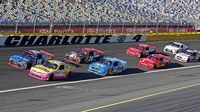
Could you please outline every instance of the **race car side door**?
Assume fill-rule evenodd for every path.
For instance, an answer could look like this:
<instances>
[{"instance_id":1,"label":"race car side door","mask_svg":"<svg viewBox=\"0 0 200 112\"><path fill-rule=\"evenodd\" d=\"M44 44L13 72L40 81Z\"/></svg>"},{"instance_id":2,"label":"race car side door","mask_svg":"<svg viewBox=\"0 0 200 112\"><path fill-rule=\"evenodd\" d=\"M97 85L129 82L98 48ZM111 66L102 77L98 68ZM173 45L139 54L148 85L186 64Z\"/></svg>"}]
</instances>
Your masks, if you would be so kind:
<instances>
[{"instance_id":1,"label":"race car side door","mask_svg":"<svg viewBox=\"0 0 200 112\"><path fill-rule=\"evenodd\" d=\"M116 60L113 64L112 71L114 73L120 73L122 69L122 67L121 67L119 62L117 61Z\"/></svg>"},{"instance_id":2,"label":"race car side door","mask_svg":"<svg viewBox=\"0 0 200 112\"><path fill-rule=\"evenodd\" d=\"M60 78L60 77L64 77L65 67L62 63L58 68L58 70L56 76Z\"/></svg>"},{"instance_id":3,"label":"race car side door","mask_svg":"<svg viewBox=\"0 0 200 112\"><path fill-rule=\"evenodd\" d=\"M35 56L34 56L33 60L34 58L32 65L41 64L45 61L44 60L42 54L38 54Z\"/></svg>"}]
</instances>

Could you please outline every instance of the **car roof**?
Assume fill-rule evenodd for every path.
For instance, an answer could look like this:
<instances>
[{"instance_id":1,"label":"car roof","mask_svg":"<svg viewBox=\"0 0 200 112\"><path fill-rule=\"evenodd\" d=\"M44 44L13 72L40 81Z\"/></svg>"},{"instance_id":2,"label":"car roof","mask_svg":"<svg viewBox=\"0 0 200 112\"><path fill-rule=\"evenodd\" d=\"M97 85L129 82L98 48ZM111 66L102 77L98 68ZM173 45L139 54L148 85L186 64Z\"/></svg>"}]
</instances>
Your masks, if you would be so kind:
<instances>
[{"instance_id":1,"label":"car roof","mask_svg":"<svg viewBox=\"0 0 200 112\"><path fill-rule=\"evenodd\" d=\"M177 42L173 42L174 44L185 45L183 43Z\"/></svg>"},{"instance_id":2,"label":"car roof","mask_svg":"<svg viewBox=\"0 0 200 112\"><path fill-rule=\"evenodd\" d=\"M158 58L160 58L164 56L161 54L151 54L151 56Z\"/></svg>"},{"instance_id":3,"label":"car roof","mask_svg":"<svg viewBox=\"0 0 200 112\"><path fill-rule=\"evenodd\" d=\"M146 44L138 44L138 46L145 47L145 48L150 46Z\"/></svg>"},{"instance_id":4,"label":"car roof","mask_svg":"<svg viewBox=\"0 0 200 112\"><path fill-rule=\"evenodd\" d=\"M26 52L35 56L35 55L40 54L42 53L36 50L26 50L28 51L23 51Z\"/></svg>"},{"instance_id":5,"label":"car roof","mask_svg":"<svg viewBox=\"0 0 200 112\"><path fill-rule=\"evenodd\" d=\"M90 48L80 48L80 50L82 50L86 52L92 51L94 49Z\"/></svg>"}]
</instances>

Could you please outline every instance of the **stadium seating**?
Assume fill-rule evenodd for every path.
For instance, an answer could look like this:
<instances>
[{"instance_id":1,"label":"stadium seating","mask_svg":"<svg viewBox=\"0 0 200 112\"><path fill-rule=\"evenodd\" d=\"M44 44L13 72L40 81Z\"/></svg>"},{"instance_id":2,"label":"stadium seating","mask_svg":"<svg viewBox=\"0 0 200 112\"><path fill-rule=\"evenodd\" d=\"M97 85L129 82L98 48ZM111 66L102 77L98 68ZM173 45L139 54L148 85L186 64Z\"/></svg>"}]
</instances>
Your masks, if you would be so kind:
<instances>
[{"instance_id":1,"label":"stadium seating","mask_svg":"<svg viewBox=\"0 0 200 112\"><path fill-rule=\"evenodd\" d=\"M74 22L82 22L86 21L93 22L118 22L116 23L125 22L137 22L141 23L146 22L160 22L167 23L171 22L176 23L191 23L199 20L200 14L200 0L1 0L0 5L0 22L24 22L28 23L41 22L67 22L65 23Z\"/></svg>"}]
</instances>

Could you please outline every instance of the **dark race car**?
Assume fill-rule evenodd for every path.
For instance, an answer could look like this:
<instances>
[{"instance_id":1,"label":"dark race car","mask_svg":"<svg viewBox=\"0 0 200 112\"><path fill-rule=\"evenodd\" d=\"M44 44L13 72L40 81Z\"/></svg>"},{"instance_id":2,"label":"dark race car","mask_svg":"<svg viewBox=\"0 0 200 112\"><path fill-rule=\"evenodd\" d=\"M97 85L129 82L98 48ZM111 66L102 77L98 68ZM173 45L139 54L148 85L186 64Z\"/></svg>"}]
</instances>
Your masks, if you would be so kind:
<instances>
[{"instance_id":1,"label":"dark race car","mask_svg":"<svg viewBox=\"0 0 200 112\"><path fill-rule=\"evenodd\" d=\"M89 63L97 61L103 57L104 56L104 52L101 51L97 49L93 48L80 48L75 51L72 51L68 53L67 52L64 59L67 63L68 62L75 64L85 63Z\"/></svg>"}]
</instances>

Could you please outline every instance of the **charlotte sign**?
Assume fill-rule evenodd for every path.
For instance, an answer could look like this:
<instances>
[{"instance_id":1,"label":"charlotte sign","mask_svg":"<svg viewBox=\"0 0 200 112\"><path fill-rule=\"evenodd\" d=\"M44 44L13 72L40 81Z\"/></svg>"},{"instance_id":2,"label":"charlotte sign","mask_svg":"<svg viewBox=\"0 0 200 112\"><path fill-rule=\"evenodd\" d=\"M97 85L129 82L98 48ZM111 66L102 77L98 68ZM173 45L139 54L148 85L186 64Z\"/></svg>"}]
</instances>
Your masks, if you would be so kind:
<instances>
[{"instance_id":1,"label":"charlotte sign","mask_svg":"<svg viewBox=\"0 0 200 112\"><path fill-rule=\"evenodd\" d=\"M56 45L64 45L81 44L95 44L118 43L129 42L133 42L146 41L146 38L148 38L144 35L132 35L126 36L127 35L116 36L109 35L105 36L4 36L0 37L0 46L39 46Z\"/></svg>"}]
</instances>

